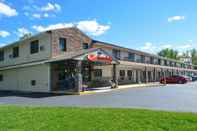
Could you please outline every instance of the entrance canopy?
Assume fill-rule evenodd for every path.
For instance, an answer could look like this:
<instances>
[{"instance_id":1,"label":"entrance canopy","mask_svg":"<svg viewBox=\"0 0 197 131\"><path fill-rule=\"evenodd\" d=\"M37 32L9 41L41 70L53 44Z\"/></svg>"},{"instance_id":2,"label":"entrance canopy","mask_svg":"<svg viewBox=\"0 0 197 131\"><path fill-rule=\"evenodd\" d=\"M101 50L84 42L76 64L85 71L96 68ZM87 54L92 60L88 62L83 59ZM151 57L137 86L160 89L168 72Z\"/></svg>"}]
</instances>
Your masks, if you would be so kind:
<instances>
[{"instance_id":1,"label":"entrance canopy","mask_svg":"<svg viewBox=\"0 0 197 131\"><path fill-rule=\"evenodd\" d=\"M64 60L68 60L70 59L83 61L84 60L97 63L110 64L119 64L119 61L110 54L107 52L99 48L90 48L92 49L85 50L81 50L73 52L68 52L61 56L59 56L48 61L48 62L52 63L50 62L55 62Z\"/></svg>"}]
</instances>

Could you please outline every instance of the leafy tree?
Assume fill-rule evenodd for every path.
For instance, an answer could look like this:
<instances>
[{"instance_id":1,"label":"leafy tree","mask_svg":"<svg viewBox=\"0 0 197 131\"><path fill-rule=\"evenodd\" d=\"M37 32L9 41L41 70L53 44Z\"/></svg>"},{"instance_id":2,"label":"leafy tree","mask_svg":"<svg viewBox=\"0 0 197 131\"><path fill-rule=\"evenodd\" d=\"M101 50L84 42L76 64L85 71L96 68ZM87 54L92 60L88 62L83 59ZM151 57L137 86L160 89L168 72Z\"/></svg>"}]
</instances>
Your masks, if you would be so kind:
<instances>
[{"instance_id":1,"label":"leafy tree","mask_svg":"<svg viewBox=\"0 0 197 131\"><path fill-rule=\"evenodd\" d=\"M162 50L157 54L160 56L172 59L179 60L180 59L178 55L179 52L176 50L171 49L167 48Z\"/></svg>"},{"instance_id":2,"label":"leafy tree","mask_svg":"<svg viewBox=\"0 0 197 131\"><path fill-rule=\"evenodd\" d=\"M194 49L190 50L190 51L192 62L193 65L197 65L197 50L195 49ZM197 70L197 67L195 67L196 68Z\"/></svg>"}]
</instances>

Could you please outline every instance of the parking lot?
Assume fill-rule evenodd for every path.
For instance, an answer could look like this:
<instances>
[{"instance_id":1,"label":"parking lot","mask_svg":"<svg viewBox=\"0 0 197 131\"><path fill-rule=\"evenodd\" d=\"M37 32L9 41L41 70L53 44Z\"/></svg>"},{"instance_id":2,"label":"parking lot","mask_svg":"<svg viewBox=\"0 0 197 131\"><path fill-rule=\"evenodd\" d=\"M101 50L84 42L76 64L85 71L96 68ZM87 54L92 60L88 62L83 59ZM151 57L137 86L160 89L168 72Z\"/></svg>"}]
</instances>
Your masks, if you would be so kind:
<instances>
[{"instance_id":1,"label":"parking lot","mask_svg":"<svg viewBox=\"0 0 197 131\"><path fill-rule=\"evenodd\" d=\"M12 105L16 105L41 106L57 106L90 107L106 107L129 108L135 108L154 109L159 110L176 111L193 112L197 112L197 82L192 82L192 83L176 85L170 85L158 87L148 88L131 88L118 90L114 90L109 92L100 93L85 95L78 96L66 95L58 95L60 96L55 95L45 94L46 95L40 94L30 94L10 93L0 92L0 104Z\"/></svg>"}]
</instances>

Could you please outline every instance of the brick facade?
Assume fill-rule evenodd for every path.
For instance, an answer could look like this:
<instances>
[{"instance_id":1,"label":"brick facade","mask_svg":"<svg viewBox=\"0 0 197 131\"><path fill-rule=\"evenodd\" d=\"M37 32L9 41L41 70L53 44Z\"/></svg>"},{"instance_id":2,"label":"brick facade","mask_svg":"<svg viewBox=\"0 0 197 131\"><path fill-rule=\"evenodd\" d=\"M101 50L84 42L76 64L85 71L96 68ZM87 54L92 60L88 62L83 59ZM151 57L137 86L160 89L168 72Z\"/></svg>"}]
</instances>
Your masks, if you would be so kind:
<instances>
[{"instance_id":1,"label":"brick facade","mask_svg":"<svg viewBox=\"0 0 197 131\"><path fill-rule=\"evenodd\" d=\"M62 55L65 54L61 52L59 46L59 39L60 37L68 39L67 40L67 52L80 50L83 49L83 43L88 43L90 45L92 41L89 37L85 35L80 31L77 29L73 28L70 28L66 29L56 30L52 31L52 41L51 39L52 45L52 58L55 57L60 56L58 55Z\"/></svg>"}]
</instances>

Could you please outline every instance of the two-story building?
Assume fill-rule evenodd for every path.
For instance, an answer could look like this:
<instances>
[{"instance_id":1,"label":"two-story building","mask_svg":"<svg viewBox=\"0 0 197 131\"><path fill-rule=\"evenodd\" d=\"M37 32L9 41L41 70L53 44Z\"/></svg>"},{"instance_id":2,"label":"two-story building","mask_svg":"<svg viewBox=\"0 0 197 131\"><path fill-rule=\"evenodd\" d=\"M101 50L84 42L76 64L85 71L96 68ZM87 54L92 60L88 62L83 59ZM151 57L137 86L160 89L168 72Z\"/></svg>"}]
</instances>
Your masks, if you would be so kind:
<instances>
[{"instance_id":1,"label":"two-story building","mask_svg":"<svg viewBox=\"0 0 197 131\"><path fill-rule=\"evenodd\" d=\"M74 92L79 93L82 89L83 86L89 87L104 86L109 86L112 82L117 87L118 84L126 84L148 82L157 82L161 77L179 74L183 75L197 73L197 70L193 69L193 65L161 57L148 53L126 48L111 44L94 40L76 28L66 28L64 29L57 29L43 32L27 39L18 41L0 48L0 90L13 90L20 91L43 92L52 92L57 91Z\"/></svg>"}]
</instances>

